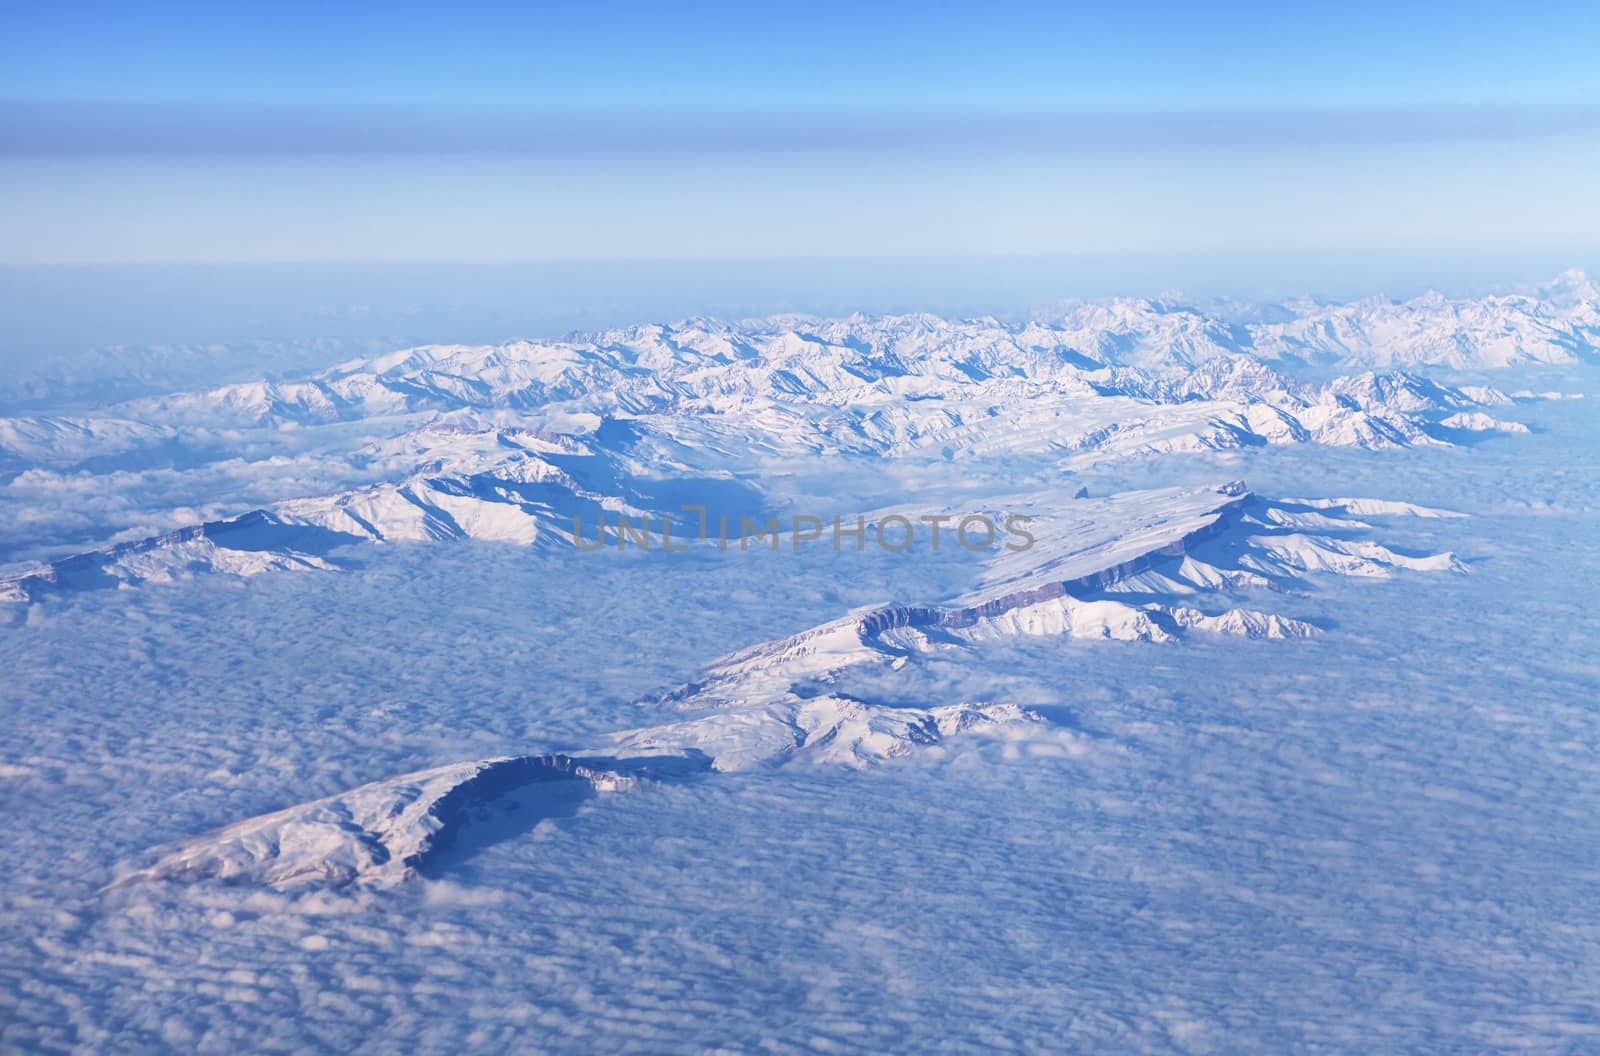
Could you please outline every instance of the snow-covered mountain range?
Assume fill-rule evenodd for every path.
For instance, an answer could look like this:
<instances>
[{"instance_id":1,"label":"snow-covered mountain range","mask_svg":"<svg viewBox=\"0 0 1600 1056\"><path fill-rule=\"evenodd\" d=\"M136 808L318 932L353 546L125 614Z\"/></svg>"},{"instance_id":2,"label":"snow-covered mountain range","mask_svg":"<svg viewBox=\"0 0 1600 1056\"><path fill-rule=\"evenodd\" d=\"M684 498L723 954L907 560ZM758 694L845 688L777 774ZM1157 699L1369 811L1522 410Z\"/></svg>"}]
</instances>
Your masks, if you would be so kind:
<instances>
[{"instance_id":1,"label":"snow-covered mountain range","mask_svg":"<svg viewBox=\"0 0 1600 1056\"><path fill-rule=\"evenodd\" d=\"M1305 298L1272 304L1232 305L1208 310L1174 301L1129 298L1069 303L1035 317L1073 335L1073 344L1098 359L1160 368L1176 361L1192 365L1236 352L1264 360L1299 361L1359 368L1432 367L1491 369L1531 363L1568 363L1600 354L1600 286L1580 270L1569 270L1542 288L1521 293L1451 298L1435 291L1404 301L1377 296L1340 304Z\"/></svg>"},{"instance_id":2,"label":"snow-covered mountain range","mask_svg":"<svg viewBox=\"0 0 1600 1056\"><path fill-rule=\"evenodd\" d=\"M1391 368L1302 381L1294 363L1495 365L1590 355L1596 315L1593 282L1569 275L1559 295L1324 306L1283 323L1226 323L1192 309L1160 302L1121 300L1073 307L1052 321L947 320L925 315L813 320L789 316L739 325L702 320L615 330L562 341L414 348L343 363L298 380L260 381L128 401L96 412L0 418L0 567L9 564L0 594L15 601L71 579L125 582L211 565L235 572L323 565L284 552L261 535L274 522L333 533L322 542L468 537L529 543L554 539L552 528L584 511L642 515L681 499L687 480L743 511L762 507L761 483L800 461L844 459L975 461L1022 460L1052 472L1076 472L1126 459L1272 445L1315 444L1373 450L1448 444L1523 428L1496 416L1533 396ZM102 522L56 540L39 533L36 506L88 490L108 508ZM106 546L71 546L98 532ZM227 527L248 513L251 534ZM176 509L212 514L185 521Z\"/></svg>"},{"instance_id":3,"label":"snow-covered mountain range","mask_svg":"<svg viewBox=\"0 0 1600 1056\"><path fill-rule=\"evenodd\" d=\"M785 637L748 646L712 663L697 678L654 699L684 716L681 720L616 732L596 744L564 747L559 753L464 762L384 780L246 821L157 852L151 864L128 872L116 883L213 878L289 887L312 883L394 884L429 866L441 850L509 823L531 824L551 810L551 799L636 788L641 782L799 762L860 767L936 745L954 736L1005 737L1009 729L1045 721L1039 713L1007 700L980 700L918 706L864 698L849 691L849 677L870 669L889 674L928 654L971 651L1014 637L1083 637L1161 643L1197 633L1257 638L1304 638L1320 633L1314 625L1291 617L1231 606L1219 596L1270 588L1290 590L1312 573L1383 577L1395 570L1458 571L1464 567L1450 555L1406 556L1367 538L1370 518L1455 516L1446 511L1372 499L1267 501L1234 482L1214 487L1137 492L1083 502L1072 524L1037 552L1010 552L987 561L972 590L943 603L874 605Z\"/></svg>"},{"instance_id":4,"label":"snow-covered mountain range","mask_svg":"<svg viewBox=\"0 0 1600 1056\"><path fill-rule=\"evenodd\" d=\"M41 496L90 495L105 504L96 545L71 547L66 536L0 574L0 599L24 606L87 587L131 588L199 573L345 572L362 546L470 541L535 548L555 562L583 562L588 549L627 545L630 526L658 539L657 560L728 546L706 523L792 521L823 511L873 534L898 519L922 547L929 515L1028 525L1026 545L961 546L948 593L873 604L756 644L734 640L691 681L638 701L648 721L591 738L413 772L259 817L162 850L121 881L212 877L286 886L315 882L390 883L443 862L449 848L517 817L539 817L554 801L698 775L800 762L863 767L963 736L1004 738L1049 719L1007 698L893 700L860 687L892 681L906 668L1028 640L1109 639L1158 645L1197 635L1294 640L1322 634L1319 622L1273 609L1322 577L1464 571L1450 552L1415 554L1374 537L1402 520L1456 515L1392 500L1263 497L1235 483L1088 493L1084 475L1131 464L1292 444L1373 452L1455 445L1527 430L1508 415L1535 396L1412 369L1564 362L1593 355L1600 331L1595 284L1573 274L1542 296L1290 306L1241 320L1170 303L1128 299L1068 306L1020 325L919 315L639 326L557 341L411 348L339 364L311 375L135 399L94 410L0 420L0 465L12 510ZM667 528L689 508L705 519L668 546ZM772 548L800 547L798 527Z\"/></svg>"}]
</instances>

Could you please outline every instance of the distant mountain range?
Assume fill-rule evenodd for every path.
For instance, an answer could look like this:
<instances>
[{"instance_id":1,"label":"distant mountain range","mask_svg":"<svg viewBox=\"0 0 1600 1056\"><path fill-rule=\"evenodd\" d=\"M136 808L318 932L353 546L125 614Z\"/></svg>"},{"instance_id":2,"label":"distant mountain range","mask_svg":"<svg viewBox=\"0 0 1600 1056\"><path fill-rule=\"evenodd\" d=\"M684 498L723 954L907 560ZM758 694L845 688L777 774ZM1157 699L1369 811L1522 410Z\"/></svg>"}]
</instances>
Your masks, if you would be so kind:
<instances>
[{"instance_id":1,"label":"distant mountain range","mask_svg":"<svg viewBox=\"0 0 1600 1056\"><path fill-rule=\"evenodd\" d=\"M345 362L298 380L260 381L128 401L90 413L0 418L0 478L24 485L89 474L113 487L148 464L172 467L178 484L250 448L271 454L289 443L310 451L292 486L250 488L251 465L237 471L257 505L187 529L137 535L136 522L109 526L116 542L0 573L0 599L23 600L64 586L160 579L206 567L234 573L331 568L327 551L346 542L473 538L551 546L570 536L574 517L664 514L690 493L715 495L737 513L765 508L761 482L777 466L807 459L1020 460L1070 473L1135 458L1265 445L1318 444L1371 450L1442 444L1526 428L1487 412L1537 397L1392 367L1489 367L1593 357L1600 335L1600 292L1588 278L1572 272L1537 296L1280 305L1243 322L1160 301L1124 299L1069 305L1025 324L921 315L814 320L788 316L739 325L705 320L613 330L564 341L412 348ZM1331 364L1385 368L1303 381L1300 368Z\"/></svg>"}]
</instances>

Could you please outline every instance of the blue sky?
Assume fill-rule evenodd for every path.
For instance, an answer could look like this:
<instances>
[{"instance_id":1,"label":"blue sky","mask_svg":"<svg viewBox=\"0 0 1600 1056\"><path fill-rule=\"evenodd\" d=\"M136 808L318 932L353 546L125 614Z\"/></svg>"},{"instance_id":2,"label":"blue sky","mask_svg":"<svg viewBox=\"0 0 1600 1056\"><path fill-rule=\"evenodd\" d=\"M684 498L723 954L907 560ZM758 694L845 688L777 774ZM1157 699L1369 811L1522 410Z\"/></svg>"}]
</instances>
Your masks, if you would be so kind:
<instances>
[{"instance_id":1,"label":"blue sky","mask_svg":"<svg viewBox=\"0 0 1600 1056\"><path fill-rule=\"evenodd\" d=\"M1170 5L792 5L326 5L34 4L11 12L0 45L0 191L11 219L0 263L561 259L929 254L1441 252L1566 251L1581 259L1600 243L1600 217L1589 177L1600 158L1600 38L1592 5Z\"/></svg>"},{"instance_id":2,"label":"blue sky","mask_svg":"<svg viewBox=\"0 0 1600 1056\"><path fill-rule=\"evenodd\" d=\"M1567 103L1600 101L1592 4L1358 3L1336 5L1131 3L1097 5L1032 3L806 4L323 4L284 2L23 5L8 14L0 81L8 98L118 101L510 103L658 105L841 104L1167 108L1429 103Z\"/></svg>"}]
</instances>

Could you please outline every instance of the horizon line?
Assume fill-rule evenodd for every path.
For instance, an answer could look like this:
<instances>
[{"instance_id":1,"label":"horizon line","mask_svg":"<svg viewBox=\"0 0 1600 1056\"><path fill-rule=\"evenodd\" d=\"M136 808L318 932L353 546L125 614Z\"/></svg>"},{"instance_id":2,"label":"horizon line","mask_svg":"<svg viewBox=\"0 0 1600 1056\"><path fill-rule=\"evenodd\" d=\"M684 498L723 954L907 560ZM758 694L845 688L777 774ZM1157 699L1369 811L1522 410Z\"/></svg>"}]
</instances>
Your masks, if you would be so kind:
<instances>
[{"instance_id":1,"label":"horizon line","mask_svg":"<svg viewBox=\"0 0 1600 1056\"><path fill-rule=\"evenodd\" d=\"M1167 108L974 107L789 105L671 107L351 104L285 104L40 100L0 99L0 158L511 155L558 156L700 153L771 153L842 150L876 153L969 148L1024 155L1061 155L1208 149L1519 140L1600 132L1600 103L1363 105Z\"/></svg>"}]
</instances>

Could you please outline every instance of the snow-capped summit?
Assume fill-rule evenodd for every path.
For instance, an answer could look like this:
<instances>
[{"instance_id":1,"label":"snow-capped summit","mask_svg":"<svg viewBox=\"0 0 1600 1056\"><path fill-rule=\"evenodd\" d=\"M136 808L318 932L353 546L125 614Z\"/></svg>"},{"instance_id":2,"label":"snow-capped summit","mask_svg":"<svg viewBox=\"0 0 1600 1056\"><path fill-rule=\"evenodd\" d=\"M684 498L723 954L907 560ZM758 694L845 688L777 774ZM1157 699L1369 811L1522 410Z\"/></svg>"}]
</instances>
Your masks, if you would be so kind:
<instances>
[{"instance_id":1,"label":"snow-capped summit","mask_svg":"<svg viewBox=\"0 0 1600 1056\"><path fill-rule=\"evenodd\" d=\"M1291 320L1250 326L1252 353L1268 358L1290 358L1382 368L1432 366L1465 369L1492 369L1530 363L1564 363L1596 354L1600 332L1595 331L1592 302L1558 302L1514 295L1454 299L1434 292L1401 302L1372 298L1347 304L1305 307Z\"/></svg>"}]
</instances>

